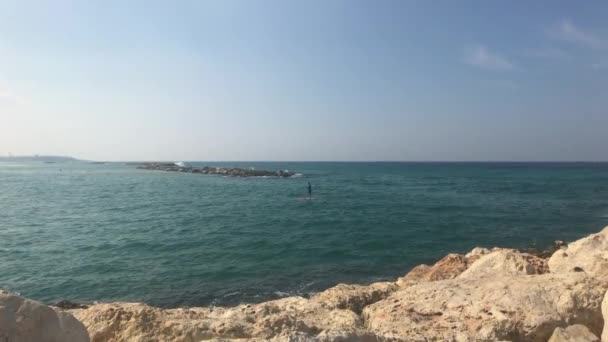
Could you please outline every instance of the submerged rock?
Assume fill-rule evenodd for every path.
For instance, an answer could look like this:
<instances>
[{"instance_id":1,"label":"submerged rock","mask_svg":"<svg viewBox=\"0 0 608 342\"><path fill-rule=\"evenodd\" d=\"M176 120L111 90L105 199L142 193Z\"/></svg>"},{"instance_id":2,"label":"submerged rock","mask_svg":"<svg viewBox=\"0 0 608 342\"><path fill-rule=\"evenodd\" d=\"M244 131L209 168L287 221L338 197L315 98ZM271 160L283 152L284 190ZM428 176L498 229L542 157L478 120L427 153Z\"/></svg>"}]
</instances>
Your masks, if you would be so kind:
<instances>
[{"instance_id":1,"label":"submerged rock","mask_svg":"<svg viewBox=\"0 0 608 342\"><path fill-rule=\"evenodd\" d=\"M66 310L73 309L86 309L88 306L84 304L77 303L67 300L62 300L52 305L55 307Z\"/></svg>"},{"instance_id":2,"label":"submerged rock","mask_svg":"<svg viewBox=\"0 0 608 342\"><path fill-rule=\"evenodd\" d=\"M69 313L59 310L55 311L50 307L38 302L23 298L13 293L0 290L0 341L23 342L61 342L65 341L76 342L86 342L90 340L87 331L81 322L76 319Z\"/></svg>"},{"instance_id":3,"label":"submerged rock","mask_svg":"<svg viewBox=\"0 0 608 342\"><path fill-rule=\"evenodd\" d=\"M531 247L522 249L521 251L541 258L546 259L551 257L554 253L562 248L563 248L567 247L567 243L561 240L555 240L552 245L548 248L544 249L540 249L536 247Z\"/></svg>"}]
</instances>

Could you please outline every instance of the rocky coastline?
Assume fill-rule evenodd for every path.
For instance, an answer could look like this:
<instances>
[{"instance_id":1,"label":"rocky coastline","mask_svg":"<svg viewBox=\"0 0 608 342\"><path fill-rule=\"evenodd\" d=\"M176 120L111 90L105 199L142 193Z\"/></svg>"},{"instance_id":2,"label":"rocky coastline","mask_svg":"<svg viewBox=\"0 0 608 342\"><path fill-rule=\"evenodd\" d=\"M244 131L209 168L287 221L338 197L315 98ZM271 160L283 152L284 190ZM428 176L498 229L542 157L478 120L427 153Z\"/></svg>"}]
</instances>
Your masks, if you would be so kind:
<instances>
[{"instance_id":1,"label":"rocky coastline","mask_svg":"<svg viewBox=\"0 0 608 342\"><path fill-rule=\"evenodd\" d=\"M139 169L176 172L180 172L200 174L221 175L231 177L279 177L283 178L287 177L291 177L296 174L287 170L278 170L274 171L264 170L258 170L251 168L246 169L240 168L208 167L209 166L201 167L192 167L184 164L180 165L177 163L170 163L151 162L147 163L142 163L135 168Z\"/></svg>"},{"instance_id":2,"label":"rocky coastline","mask_svg":"<svg viewBox=\"0 0 608 342\"><path fill-rule=\"evenodd\" d=\"M109 303L86 305L64 302L52 307L0 290L0 340L53 342L64 341L82 342L159 341L191 342L208 340L223 341L535 341L593 341L608 340L608 295L608 226L600 232L568 244L557 242L554 251L533 253L505 248L475 248L466 254L450 254L432 265L420 265L395 281L361 285L340 284L308 298L291 297L255 304L244 304L234 307L204 307L161 309L141 303Z\"/></svg>"}]
</instances>

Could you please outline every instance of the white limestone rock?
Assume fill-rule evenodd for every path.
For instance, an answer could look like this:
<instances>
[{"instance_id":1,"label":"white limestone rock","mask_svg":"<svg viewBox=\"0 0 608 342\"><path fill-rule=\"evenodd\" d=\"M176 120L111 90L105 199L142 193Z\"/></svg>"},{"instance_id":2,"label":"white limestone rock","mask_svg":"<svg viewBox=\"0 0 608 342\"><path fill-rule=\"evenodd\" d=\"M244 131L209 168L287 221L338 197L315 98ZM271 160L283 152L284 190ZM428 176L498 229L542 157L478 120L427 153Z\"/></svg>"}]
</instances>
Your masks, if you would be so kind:
<instances>
[{"instance_id":1,"label":"white limestone rock","mask_svg":"<svg viewBox=\"0 0 608 342\"><path fill-rule=\"evenodd\" d=\"M89 342L89 337L87 331L84 326L69 313L61 311L56 311L50 307L41 303L27 299L10 292L0 290L0 341L23 342Z\"/></svg>"}]
</instances>

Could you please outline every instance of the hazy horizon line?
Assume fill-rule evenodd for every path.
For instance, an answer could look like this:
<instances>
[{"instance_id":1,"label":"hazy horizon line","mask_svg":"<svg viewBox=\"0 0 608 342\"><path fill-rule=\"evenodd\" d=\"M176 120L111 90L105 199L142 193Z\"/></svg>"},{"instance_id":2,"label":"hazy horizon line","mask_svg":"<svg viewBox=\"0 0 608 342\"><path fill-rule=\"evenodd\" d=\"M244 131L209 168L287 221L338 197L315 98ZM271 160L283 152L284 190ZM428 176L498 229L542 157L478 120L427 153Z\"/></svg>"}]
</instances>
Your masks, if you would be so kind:
<instances>
[{"instance_id":1,"label":"hazy horizon line","mask_svg":"<svg viewBox=\"0 0 608 342\"><path fill-rule=\"evenodd\" d=\"M84 159L67 155L14 155L10 156L0 156L0 159L37 158L62 158L71 159L75 161L94 162L121 163L134 163L157 162L204 162L217 163L226 162L257 163L607 163L608 160L502 160L498 159L494 160L465 160L449 160L433 159L423 160L419 159L403 160L335 160L239 160L235 159L217 160L208 160L162 159L135 159L113 160Z\"/></svg>"}]
</instances>

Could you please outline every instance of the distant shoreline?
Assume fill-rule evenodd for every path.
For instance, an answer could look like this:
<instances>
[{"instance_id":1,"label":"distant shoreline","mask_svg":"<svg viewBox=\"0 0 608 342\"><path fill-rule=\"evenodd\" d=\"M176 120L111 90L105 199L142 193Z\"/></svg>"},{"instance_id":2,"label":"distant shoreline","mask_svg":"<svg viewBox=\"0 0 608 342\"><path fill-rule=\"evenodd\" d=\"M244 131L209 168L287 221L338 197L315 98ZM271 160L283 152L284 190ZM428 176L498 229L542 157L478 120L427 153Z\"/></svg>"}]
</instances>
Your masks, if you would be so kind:
<instances>
[{"instance_id":1,"label":"distant shoreline","mask_svg":"<svg viewBox=\"0 0 608 342\"><path fill-rule=\"evenodd\" d=\"M57 162L83 161L73 157L67 156L42 155L35 155L33 156L0 156L0 161L39 161L46 162L44 161Z\"/></svg>"},{"instance_id":2,"label":"distant shoreline","mask_svg":"<svg viewBox=\"0 0 608 342\"><path fill-rule=\"evenodd\" d=\"M552 160L542 160L538 161L532 160L515 160L511 161L505 160L230 160L184 160L188 163L358 163L376 163L399 164L601 164L608 163L608 160L580 160L574 161ZM14 160L29 161L43 161L47 159L84 162L113 163L122 163L130 165L138 165L144 163L171 163L174 161L168 160L147 159L137 160L105 160L81 159L69 156L51 155L21 155L17 156L0 156L0 161Z\"/></svg>"}]
</instances>

